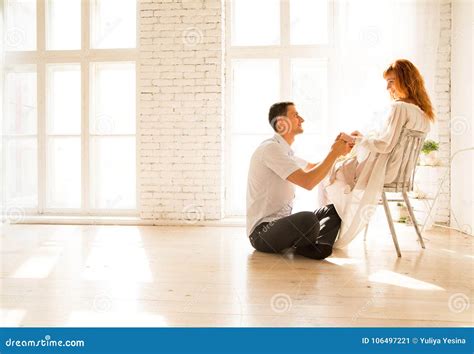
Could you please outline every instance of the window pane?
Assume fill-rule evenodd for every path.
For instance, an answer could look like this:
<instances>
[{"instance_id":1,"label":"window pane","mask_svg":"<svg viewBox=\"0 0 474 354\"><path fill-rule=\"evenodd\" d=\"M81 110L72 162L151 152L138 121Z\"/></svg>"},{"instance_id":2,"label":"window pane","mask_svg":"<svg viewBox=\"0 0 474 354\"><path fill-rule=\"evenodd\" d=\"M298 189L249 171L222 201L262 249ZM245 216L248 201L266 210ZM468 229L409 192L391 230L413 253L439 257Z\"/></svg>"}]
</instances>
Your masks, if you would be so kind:
<instances>
[{"instance_id":1,"label":"window pane","mask_svg":"<svg viewBox=\"0 0 474 354\"><path fill-rule=\"evenodd\" d=\"M291 43L299 45L312 44L324 44L328 42L328 0L290 0Z\"/></svg>"},{"instance_id":2,"label":"window pane","mask_svg":"<svg viewBox=\"0 0 474 354\"><path fill-rule=\"evenodd\" d=\"M232 0L232 45L242 46L265 45L276 45L280 43L280 0Z\"/></svg>"},{"instance_id":3,"label":"window pane","mask_svg":"<svg viewBox=\"0 0 474 354\"><path fill-rule=\"evenodd\" d=\"M292 96L297 106L297 110L305 120L304 126L306 132L317 132L321 133L321 129L327 121L328 98L327 93L328 89L327 68L327 59L295 59L291 61L292 89Z\"/></svg>"},{"instance_id":4,"label":"window pane","mask_svg":"<svg viewBox=\"0 0 474 354\"><path fill-rule=\"evenodd\" d=\"M5 45L6 50L14 51L31 50L36 50L36 0L6 0L6 22Z\"/></svg>"},{"instance_id":5,"label":"window pane","mask_svg":"<svg viewBox=\"0 0 474 354\"><path fill-rule=\"evenodd\" d=\"M48 134L80 134L81 130L81 74L79 65L48 65L47 70L48 89L47 96L47 108Z\"/></svg>"},{"instance_id":6,"label":"window pane","mask_svg":"<svg viewBox=\"0 0 474 354\"><path fill-rule=\"evenodd\" d=\"M233 215L245 215L246 211L246 194L248 170L251 156L260 143L264 140L272 136L273 135L233 135L231 141L231 158L230 175L228 176L230 188L230 213Z\"/></svg>"},{"instance_id":7,"label":"window pane","mask_svg":"<svg viewBox=\"0 0 474 354\"><path fill-rule=\"evenodd\" d=\"M47 180L47 207L54 208L79 208L81 205L81 144L80 137L48 137Z\"/></svg>"},{"instance_id":8,"label":"window pane","mask_svg":"<svg viewBox=\"0 0 474 354\"><path fill-rule=\"evenodd\" d=\"M22 72L7 72L5 76L5 81L6 115L4 123L5 134L13 135L36 134L37 128L37 86L36 72Z\"/></svg>"},{"instance_id":9,"label":"window pane","mask_svg":"<svg viewBox=\"0 0 474 354\"><path fill-rule=\"evenodd\" d=\"M279 74L279 64L278 60L236 60L232 62L232 133L271 133L272 129L268 122L268 110L273 103L277 102L280 95Z\"/></svg>"},{"instance_id":10,"label":"window pane","mask_svg":"<svg viewBox=\"0 0 474 354\"><path fill-rule=\"evenodd\" d=\"M6 158L5 169L6 205L11 204L15 206L28 207L37 207L37 142L36 138L15 138L6 140Z\"/></svg>"},{"instance_id":11,"label":"window pane","mask_svg":"<svg viewBox=\"0 0 474 354\"><path fill-rule=\"evenodd\" d=\"M92 137L90 149L91 163L90 179L91 195L91 207L101 209L131 209L136 207L136 156L135 137L124 137Z\"/></svg>"},{"instance_id":12,"label":"window pane","mask_svg":"<svg viewBox=\"0 0 474 354\"><path fill-rule=\"evenodd\" d=\"M90 133L100 135L123 134L135 134L136 120L136 112L135 65L132 63L121 63L115 64L107 63L93 64L93 85L91 98L92 112L90 119Z\"/></svg>"},{"instance_id":13,"label":"window pane","mask_svg":"<svg viewBox=\"0 0 474 354\"><path fill-rule=\"evenodd\" d=\"M305 132L297 137L292 145L295 155L300 157L309 162L322 161L326 156L329 151L330 147L336 136L337 135L331 136L325 131L320 130L316 133L311 133L307 131L305 126ZM315 210L317 206L317 192L318 187L315 187L311 193L302 188L296 188L293 212L297 212L307 210Z\"/></svg>"},{"instance_id":14,"label":"window pane","mask_svg":"<svg viewBox=\"0 0 474 354\"><path fill-rule=\"evenodd\" d=\"M46 23L47 29L47 49L52 50L59 50L80 49L81 45L81 0L47 0L46 5L47 19Z\"/></svg>"},{"instance_id":15,"label":"window pane","mask_svg":"<svg viewBox=\"0 0 474 354\"><path fill-rule=\"evenodd\" d=\"M136 46L136 0L92 0L91 4L92 48L132 48Z\"/></svg>"}]
</instances>

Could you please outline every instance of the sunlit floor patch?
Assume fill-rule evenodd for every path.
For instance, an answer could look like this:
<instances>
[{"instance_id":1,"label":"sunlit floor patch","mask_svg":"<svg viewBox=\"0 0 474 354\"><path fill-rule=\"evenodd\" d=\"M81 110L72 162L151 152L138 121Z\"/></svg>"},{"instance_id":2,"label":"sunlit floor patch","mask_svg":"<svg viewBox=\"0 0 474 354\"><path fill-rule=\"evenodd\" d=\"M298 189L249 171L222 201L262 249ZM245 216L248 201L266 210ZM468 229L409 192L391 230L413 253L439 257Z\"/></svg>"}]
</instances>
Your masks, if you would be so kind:
<instances>
[{"instance_id":1,"label":"sunlit floor patch","mask_svg":"<svg viewBox=\"0 0 474 354\"><path fill-rule=\"evenodd\" d=\"M19 278L42 279L48 277L58 260L60 254L61 248L59 247L42 247L37 254L33 255L17 268L15 272L9 277L14 278Z\"/></svg>"},{"instance_id":2,"label":"sunlit floor patch","mask_svg":"<svg viewBox=\"0 0 474 354\"><path fill-rule=\"evenodd\" d=\"M404 275L395 272L384 270L375 273L369 276L369 281L399 286L413 289L422 290L440 291L444 290L443 288L433 284L426 282Z\"/></svg>"},{"instance_id":3,"label":"sunlit floor patch","mask_svg":"<svg viewBox=\"0 0 474 354\"><path fill-rule=\"evenodd\" d=\"M0 308L0 326L3 327L16 327L21 325L21 322L25 316L26 312L25 310L21 309L6 309Z\"/></svg>"},{"instance_id":4,"label":"sunlit floor patch","mask_svg":"<svg viewBox=\"0 0 474 354\"><path fill-rule=\"evenodd\" d=\"M361 259L341 258L334 257L330 257L326 259L326 261L337 265L343 266L344 265L359 264L361 263Z\"/></svg>"},{"instance_id":5,"label":"sunlit floor patch","mask_svg":"<svg viewBox=\"0 0 474 354\"><path fill-rule=\"evenodd\" d=\"M167 322L163 316L148 313L127 311L113 312L79 311L75 311L71 313L66 326L122 326L126 323L126 326L149 326L158 327L167 326Z\"/></svg>"}]
</instances>

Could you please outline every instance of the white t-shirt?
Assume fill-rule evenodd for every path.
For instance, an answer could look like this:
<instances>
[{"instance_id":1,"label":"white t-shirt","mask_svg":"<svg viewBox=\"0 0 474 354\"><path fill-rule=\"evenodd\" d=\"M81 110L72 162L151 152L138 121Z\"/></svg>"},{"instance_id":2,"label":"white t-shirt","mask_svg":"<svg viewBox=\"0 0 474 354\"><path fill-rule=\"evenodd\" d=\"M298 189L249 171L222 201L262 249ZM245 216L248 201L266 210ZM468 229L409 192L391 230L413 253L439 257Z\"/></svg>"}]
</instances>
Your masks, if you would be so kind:
<instances>
[{"instance_id":1,"label":"white t-shirt","mask_svg":"<svg viewBox=\"0 0 474 354\"><path fill-rule=\"evenodd\" d=\"M292 210L294 197L294 184L286 180L288 176L297 170L306 166L308 162L296 156L290 146L279 134L275 134L272 138L263 141L253 154L251 158L249 169L247 187L247 235L251 234L258 224L265 222L269 222L290 215Z\"/></svg>"}]
</instances>

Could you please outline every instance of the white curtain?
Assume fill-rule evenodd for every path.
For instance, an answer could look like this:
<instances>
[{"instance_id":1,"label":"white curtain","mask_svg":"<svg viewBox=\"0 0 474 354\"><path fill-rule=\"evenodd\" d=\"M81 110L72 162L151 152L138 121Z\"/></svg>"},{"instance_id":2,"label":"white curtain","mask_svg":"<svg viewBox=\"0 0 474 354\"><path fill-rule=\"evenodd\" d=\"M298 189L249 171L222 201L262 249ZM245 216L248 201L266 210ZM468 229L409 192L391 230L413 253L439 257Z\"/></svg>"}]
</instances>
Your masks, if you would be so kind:
<instances>
[{"instance_id":1,"label":"white curtain","mask_svg":"<svg viewBox=\"0 0 474 354\"><path fill-rule=\"evenodd\" d=\"M334 0L332 51L330 59L329 88L329 120L326 133L326 140L321 143L329 146L338 132L358 130L365 134L382 129L390 102L386 87L386 83L382 76L384 70L396 59L402 58L410 60L417 66L424 78L430 97L435 105L435 90L436 70L440 32L440 0ZM295 211L308 210L319 206L315 196L306 197L306 192L298 190ZM311 152L299 151L296 145L296 154L313 156ZM430 136L436 140L436 125L431 128ZM314 155L323 156L327 151L316 151Z\"/></svg>"},{"instance_id":2,"label":"white curtain","mask_svg":"<svg viewBox=\"0 0 474 354\"><path fill-rule=\"evenodd\" d=\"M335 118L331 127L333 135L341 130L348 131L355 129L366 132L383 124L380 120L384 115L380 114L388 103L388 96L382 74L385 68L395 59L402 58L412 61L419 69L425 80L430 97L434 101L435 74L440 30L440 4L438 0L335 0L334 14L335 26L333 73L331 115Z\"/></svg>"},{"instance_id":3,"label":"white curtain","mask_svg":"<svg viewBox=\"0 0 474 354\"><path fill-rule=\"evenodd\" d=\"M402 58L410 60L417 66L424 78L428 92L433 100L436 75L438 44L440 29L440 5L438 1L365 0L360 1L340 0L335 2L335 46L334 51L335 75L333 96L335 100L333 106L337 124L332 128L349 132L355 129L360 130L366 135L371 131L381 132L381 127L387 124L387 114L383 114L389 103L389 99L382 73L394 60ZM336 243L336 247L343 247L353 239L364 225L363 218L364 210L372 210L384 181L385 167L388 156L381 155L376 161L368 161L374 165L366 165L362 174L369 177L367 182L360 175L359 180L366 187L356 185L353 191L346 196L346 201L344 211L341 215L343 221L341 235ZM330 198L340 194L330 188L344 188L343 184L327 187Z\"/></svg>"}]
</instances>

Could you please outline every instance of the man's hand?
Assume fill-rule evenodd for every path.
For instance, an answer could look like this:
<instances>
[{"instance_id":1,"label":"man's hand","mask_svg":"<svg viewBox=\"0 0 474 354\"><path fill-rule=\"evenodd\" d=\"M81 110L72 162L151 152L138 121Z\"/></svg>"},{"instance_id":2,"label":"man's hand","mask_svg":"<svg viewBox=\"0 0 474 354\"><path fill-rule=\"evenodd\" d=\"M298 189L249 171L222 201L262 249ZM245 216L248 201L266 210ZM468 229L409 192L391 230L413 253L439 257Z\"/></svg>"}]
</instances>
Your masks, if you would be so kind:
<instances>
[{"instance_id":1,"label":"man's hand","mask_svg":"<svg viewBox=\"0 0 474 354\"><path fill-rule=\"evenodd\" d=\"M337 139L332 145L330 151L324 160L309 170L298 169L287 177L287 180L299 186L308 190L312 190L328 173L336 160L339 156L347 154L352 148L350 144L341 139Z\"/></svg>"},{"instance_id":2,"label":"man's hand","mask_svg":"<svg viewBox=\"0 0 474 354\"><path fill-rule=\"evenodd\" d=\"M351 151L352 147L350 144L341 139L339 139L335 141L331 147L331 152L337 156L335 157L338 157L344 155L345 155Z\"/></svg>"},{"instance_id":3,"label":"man's hand","mask_svg":"<svg viewBox=\"0 0 474 354\"><path fill-rule=\"evenodd\" d=\"M346 149L344 155L346 155L350 153L355 144L355 142L351 142L353 143L346 143Z\"/></svg>"},{"instance_id":4,"label":"man's hand","mask_svg":"<svg viewBox=\"0 0 474 354\"><path fill-rule=\"evenodd\" d=\"M349 153L351 151L355 144L355 137L349 135L343 132L340 132L336 138L335 142L339 141L337 140L345 142L345 146L344 151L341 155L345 155Z\"/></svg>"},{"instance_id":5,"label":"man's hand","mask_svg":"<svg viewBox=\"0 0 474 354\"><path fill-rule=\"evenodd\" d=\"M351 143L348 143L342 139L342 132L337 137L325 159L316 165L313 164L311 169L298 169L287 177L287 180L299 186L308 190L312 190L328 173L336 160L340 156L345 155L351 151L352 147ZM311 167L310 163L305 167Z\"/></svg>"},{"instance_id":6,"label":"man's hand","mask_svg":"<svg viewBox=\"0 0 474 354\"><path fill-rule=\"evenodd\" d=\"M342 140L350 144L354 144L355 140L355 137L343 132L341 132L336 138L336 140Z\"/></svg>"}]
</instances>

